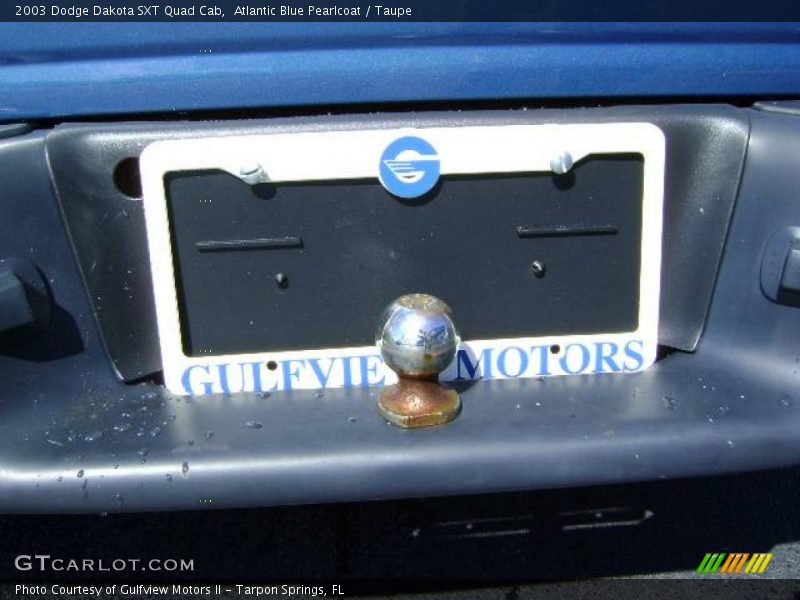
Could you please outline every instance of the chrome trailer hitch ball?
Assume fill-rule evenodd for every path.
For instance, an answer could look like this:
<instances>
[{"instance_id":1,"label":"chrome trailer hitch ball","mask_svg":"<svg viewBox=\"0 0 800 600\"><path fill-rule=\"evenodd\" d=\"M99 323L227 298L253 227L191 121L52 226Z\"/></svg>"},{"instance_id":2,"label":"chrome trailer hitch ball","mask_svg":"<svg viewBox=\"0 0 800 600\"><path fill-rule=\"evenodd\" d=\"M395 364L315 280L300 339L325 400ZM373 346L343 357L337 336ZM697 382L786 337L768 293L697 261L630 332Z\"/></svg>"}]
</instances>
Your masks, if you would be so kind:
<instances>
[{"instance_id":1,"label":"chrome trailer hitch ball","mask_svg":"<svg viewBox=\"0 0 800 600\"><path fill-rule=\"evenodd\" d=\"M441 300L428 294L409 294L396 299L382 313L376 334L376 343L387 366L398 374L398 383L385 387L380 395L378 403L382 415L392 424L405 428L413 428L444 424L454 419L459 413L461 406L460 398L456 391L439 383L439 374L452 362L459 344L459 338L451 317L451 309Z\"/></svg>"}]
</instances>

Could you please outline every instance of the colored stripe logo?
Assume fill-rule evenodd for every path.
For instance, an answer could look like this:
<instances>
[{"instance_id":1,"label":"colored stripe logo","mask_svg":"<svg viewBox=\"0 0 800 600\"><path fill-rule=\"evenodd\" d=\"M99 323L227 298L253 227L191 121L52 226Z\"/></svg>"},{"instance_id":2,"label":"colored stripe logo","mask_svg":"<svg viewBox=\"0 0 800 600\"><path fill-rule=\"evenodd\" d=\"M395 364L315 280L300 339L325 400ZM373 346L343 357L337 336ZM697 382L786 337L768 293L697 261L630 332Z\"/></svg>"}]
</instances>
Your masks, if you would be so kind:
<instances>
[{"instance_id":1,"label":"colored stripe logo","mask_svg":"<svg viewBox=\"0 0 800 600\"><path fill-rule=\"evenodd\" d=\"M697 573L708 574L720 573L721 574L738 574L742 573L751 574L763 574L774 554L770 553L706 553L696 571Z\"/></svg>"}]
</instances>

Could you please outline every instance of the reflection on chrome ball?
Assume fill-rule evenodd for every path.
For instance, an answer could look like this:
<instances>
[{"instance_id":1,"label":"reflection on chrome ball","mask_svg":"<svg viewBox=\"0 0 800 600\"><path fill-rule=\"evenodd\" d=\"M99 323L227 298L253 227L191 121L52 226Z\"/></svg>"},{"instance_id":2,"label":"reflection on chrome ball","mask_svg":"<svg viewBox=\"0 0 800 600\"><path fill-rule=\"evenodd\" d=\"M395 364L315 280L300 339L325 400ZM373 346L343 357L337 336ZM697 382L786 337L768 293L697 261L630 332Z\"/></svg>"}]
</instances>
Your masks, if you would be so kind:
<instances>
[{"instance_id":1,"label":"reflection on chrome ball","mask_svg":"<svg viewBox=\"0 0 800 600\"><path fill-rule=\"evenodd\" d=\"M451 309L441 300L428 294L410 294L398 298L385 309L381 316L376 334L376 343L380 349L384 362L401 377L432 378L436 376L446 368L454 358L459 342L459 338L451 317Z\"/></svg>"}]
</instances>

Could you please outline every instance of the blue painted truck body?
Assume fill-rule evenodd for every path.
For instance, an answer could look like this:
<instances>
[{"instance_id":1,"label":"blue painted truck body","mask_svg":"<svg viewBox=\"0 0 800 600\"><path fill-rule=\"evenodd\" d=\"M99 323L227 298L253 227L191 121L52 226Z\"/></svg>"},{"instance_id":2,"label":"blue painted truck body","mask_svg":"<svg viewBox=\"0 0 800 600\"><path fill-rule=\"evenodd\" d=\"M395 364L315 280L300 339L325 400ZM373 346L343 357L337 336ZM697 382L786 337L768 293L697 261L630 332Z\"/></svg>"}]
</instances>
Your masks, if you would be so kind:
<instances>
[{"instance_id":1,"label":"blue painted truck body","mask_svg":"<svg viewBox=\"0 0 800 600\"><path fill-rule=\"evenodd\" d=\"M265 109L280 107L359 105L368 109L376 104L513 99L532 105L554 98L592 99L674 97L789 96L800 93L800 25L794 23L207 23L17 23L0 25L0 119L9 120L230 109Z\"/></svg>"}]
</instances>

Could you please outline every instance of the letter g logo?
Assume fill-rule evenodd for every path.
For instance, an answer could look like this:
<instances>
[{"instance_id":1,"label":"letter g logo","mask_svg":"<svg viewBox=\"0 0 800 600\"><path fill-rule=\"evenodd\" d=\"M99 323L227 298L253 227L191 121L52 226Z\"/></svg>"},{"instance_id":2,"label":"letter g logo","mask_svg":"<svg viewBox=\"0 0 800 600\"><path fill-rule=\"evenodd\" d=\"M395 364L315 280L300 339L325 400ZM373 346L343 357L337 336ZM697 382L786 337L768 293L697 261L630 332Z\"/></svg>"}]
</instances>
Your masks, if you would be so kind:
<instances>
[{"instance_id":1,"label":"letter g logo","mask_svg":"<svg viewBox=\"0 0 800 600\"><path fill-rule=\"evenodd\" d=\"M392 194L402 198L417 198L431 190L438 181L440 174L440 160L435 150L431 144L421 138L413 136L407 136L398 139L387 146L381 157L379 169L379 179L384 188Z\"/></svg>"}]
</instances>

